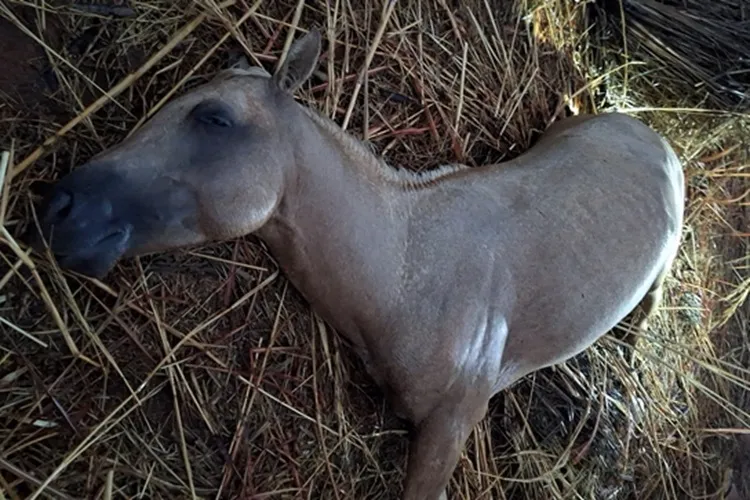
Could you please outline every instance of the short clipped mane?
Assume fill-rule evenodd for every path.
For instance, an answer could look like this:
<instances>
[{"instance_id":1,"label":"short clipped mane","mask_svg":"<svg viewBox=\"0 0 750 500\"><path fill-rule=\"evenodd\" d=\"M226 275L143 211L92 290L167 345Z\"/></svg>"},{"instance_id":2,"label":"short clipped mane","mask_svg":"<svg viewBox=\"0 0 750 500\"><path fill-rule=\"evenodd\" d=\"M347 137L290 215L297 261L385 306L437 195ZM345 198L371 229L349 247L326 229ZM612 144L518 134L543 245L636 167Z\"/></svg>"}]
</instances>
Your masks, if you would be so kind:
<instances>
[{"instance_id":1,"label":"short clipped mane","mask_svg":"<svg viewBox=\"0 0 750 500\"><path fill-rule=\"evenodd\" d=\"M358 161L366 169L377 177L387 182L396 184L405 189L416 189L434 184L458 172L466 170L469 166L458 164L446 164L434 169L418 173L403 169L398 169L391 166L383 159L377 155L363 142L340 128L337 124L314 109L307 106L301 105L302 110L312 121L341 145L348 154Z\"/></svg>"}]
</instances>

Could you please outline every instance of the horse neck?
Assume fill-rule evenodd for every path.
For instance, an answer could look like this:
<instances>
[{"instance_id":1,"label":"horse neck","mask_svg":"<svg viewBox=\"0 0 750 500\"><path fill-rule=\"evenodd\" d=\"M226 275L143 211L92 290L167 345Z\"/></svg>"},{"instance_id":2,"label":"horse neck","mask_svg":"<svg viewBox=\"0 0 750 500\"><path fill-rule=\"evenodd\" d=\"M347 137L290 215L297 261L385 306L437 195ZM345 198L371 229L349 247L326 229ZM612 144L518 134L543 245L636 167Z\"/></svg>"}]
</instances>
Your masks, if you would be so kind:
<instances>
[{"instance_id":1,"label":"horse neck","mask_svg":"<svg viewBox=\"0 0 750 500\"><path fill-rule=\"evenodd\" d=\"M295 151L295 163L287 173L285 187L278 208L258 234L268 245L272 253L300 291L310 299L310 295L325 296L321 300L366 301L368 293L393 287L397 280L406 244L406 218L412 193L400 187L386 165L354 138L347 135L333 123L299 106L299 115L290 121L289 132ZM331 296L346 292L346 297Z\"/></svg>"}]
</instances>

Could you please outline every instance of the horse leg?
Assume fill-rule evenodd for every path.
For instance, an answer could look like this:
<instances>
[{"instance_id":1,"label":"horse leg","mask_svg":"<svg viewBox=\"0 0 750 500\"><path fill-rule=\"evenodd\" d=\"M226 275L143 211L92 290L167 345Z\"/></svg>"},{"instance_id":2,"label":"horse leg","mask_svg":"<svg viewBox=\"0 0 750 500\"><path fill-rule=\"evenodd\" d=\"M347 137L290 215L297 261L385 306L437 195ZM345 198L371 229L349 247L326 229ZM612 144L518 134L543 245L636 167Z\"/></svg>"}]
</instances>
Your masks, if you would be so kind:
<instances>
[{"instance_id":1,"label":"horse leg","mask_svg":"<svg viewBox=\"0 0 750 500\"><path fill-rule=\"evenodd\" d=\"M447 500L446 487L454 471L466 442L473 428L485 415L489 398L480 397L468 400L464 398L460 401L440 405L418 424L409 448L409 456L404 489L403 500Z\"/></svg>"},{"instance_id":2,"label":"horse leg","mask_svg":"<svg viewBox=\"0 0 750 500\"><path fill-rule=\"evenodd\" d=\"M671 267L671 259L662 269L643 298L634 311L636 316L641 316L635 323L635 327L626 326L627 332L621 340L630 346L630 352L627 356L628 362L631 362L636 346L639 335L644 334L648 331L649 321L662 302L664 293L664 283L667 275Z\"/></svg>"}]
</instances>

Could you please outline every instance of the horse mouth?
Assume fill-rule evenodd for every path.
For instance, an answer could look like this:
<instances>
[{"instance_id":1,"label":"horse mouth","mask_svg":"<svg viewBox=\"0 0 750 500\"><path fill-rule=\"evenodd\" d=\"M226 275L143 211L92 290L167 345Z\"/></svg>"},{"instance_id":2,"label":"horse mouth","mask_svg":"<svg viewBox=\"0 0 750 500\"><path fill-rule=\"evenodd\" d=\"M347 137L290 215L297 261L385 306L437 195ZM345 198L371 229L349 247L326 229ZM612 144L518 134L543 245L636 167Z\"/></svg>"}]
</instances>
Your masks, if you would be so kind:
<instances>
[{"instance_id":1,"label":"horse mouth","mask_svg":"<svg viewBox=\"0 0 750 500\"><path fill-rule=\"evenodd\" d=\"M111 231L100 238L94 240L87 244L78 244L69 237L64 241L57 242L53 239L49 248L55 261L61 269L75 272L93 278L103 278L125 254L128 250L132 234L132 226L128 225ZM40 237L36 237L32 246L39 252L45 252L47 247Z\"/></svg>"}]
</instances>

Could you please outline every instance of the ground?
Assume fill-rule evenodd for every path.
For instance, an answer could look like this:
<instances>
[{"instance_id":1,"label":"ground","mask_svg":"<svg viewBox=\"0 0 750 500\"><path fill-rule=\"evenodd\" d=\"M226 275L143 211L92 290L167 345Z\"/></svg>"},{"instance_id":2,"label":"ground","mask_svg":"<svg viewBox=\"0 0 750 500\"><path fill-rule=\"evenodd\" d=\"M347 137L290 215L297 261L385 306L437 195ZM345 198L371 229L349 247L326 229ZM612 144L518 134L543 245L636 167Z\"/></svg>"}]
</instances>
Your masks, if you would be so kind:
<instances>
[{"instance_id":1,"label":"ground","mask_svg":"<svg viewBox=\"0 0 750 500\"><path fill-rule=\"evenodd\" d=\"M47 184L126 136L170 97L206 80L242 53L272 71L289 35L316 25L338 42L298 97L369 143L395 167L422 170L457 161L475 165L512 158L526 150L552 121L568 114L619 110L638 116L666 136L684 162L689 194L683 246L667 285L667 298L648 335L641 338L631 366L613 334L564 365L537 372L492 400L487 416L474 431L450 485L451 498L721 498L737 475L735 435L750 430L748 351L748 118L749 71L742 50L750 41L741 0L717 0L710 5L692 0L571 1L422 0L390 2L228 2L173 0L146 2L24 2L0 2L0 147L9 152L9 167L0 174L0 492L8 498L398 498L407 450L406 425L395 417L344 341L314 314L287 281L261 243L253 236L124 262L103 282L60 273L46 257L29 253L20 235L34 219L34 202Z\"/></svg>"}]
</instances>

